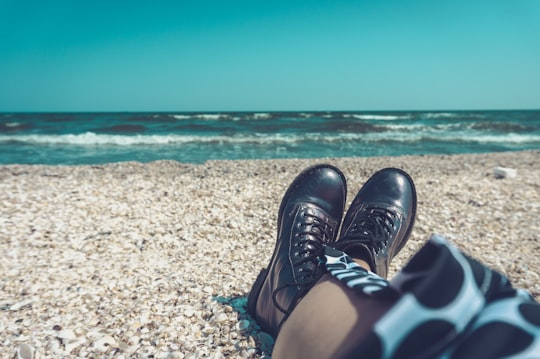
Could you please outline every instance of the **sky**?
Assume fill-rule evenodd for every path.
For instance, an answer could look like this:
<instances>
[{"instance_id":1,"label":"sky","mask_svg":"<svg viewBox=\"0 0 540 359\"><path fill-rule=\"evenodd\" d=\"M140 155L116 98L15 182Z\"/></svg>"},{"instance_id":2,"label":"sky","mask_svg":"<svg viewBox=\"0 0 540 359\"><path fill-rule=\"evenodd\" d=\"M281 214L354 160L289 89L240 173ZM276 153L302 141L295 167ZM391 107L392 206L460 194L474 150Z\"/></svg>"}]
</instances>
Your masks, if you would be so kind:
<instances>
[{"instance_id":1,"label":"sky","mask_svg":"<svg viewBox=\"0 0 540 359\"><path fill-rule=\"evenodd\" d=\"M431 110L540 109L540 0L359 0L351 1L329 0L172 1L160 0L146 1L0 0L0 112L67 111L307 111L356 110L363 111Z\"/></svg>"}]
</instances>

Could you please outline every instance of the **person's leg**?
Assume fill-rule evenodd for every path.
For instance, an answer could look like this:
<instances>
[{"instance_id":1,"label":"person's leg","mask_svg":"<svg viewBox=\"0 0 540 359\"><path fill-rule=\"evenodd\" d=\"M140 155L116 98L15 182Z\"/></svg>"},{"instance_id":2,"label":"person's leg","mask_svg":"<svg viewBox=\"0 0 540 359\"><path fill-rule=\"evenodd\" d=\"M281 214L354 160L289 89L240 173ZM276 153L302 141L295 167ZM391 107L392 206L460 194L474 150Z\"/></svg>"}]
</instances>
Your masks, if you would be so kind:
<instances>
[{"instance_id":1,"label":"person's leg","mask_svg":"<svg viewBox=\"0 0 540 359\"><path fill-rule=\"evenodd\" d=\"M364 185L355 198L345 217L339 239L335 242L341 219L345 195L344 177L338 170L329 166L310 168L298 176L288 189L280 207L278 225L278 240L268 268L261 271L248 296L248 310L263 330L277 337L274 357L346 357L373 325L393 304L392 300L372 299L370 295L362 296L347 287L352 283L342 284L338 272L345 266L346 270L351 266L350 258L340 263L343 252L361 260L362 269L347 280L361 281L366 293L370 293L388 285L385 279L390 261L405 244L412 228L416 209L416 193L411 179L406 173L398 169L390 168L379 171ZM326 269L335 277L325 276L313 286L322 271L320 265L321 253L333 247L343 250L336 257L326 255ZM366 271L367 267L375 273L374 278Z\"/></svg>"},{"instance_id":2,"label":"person's leg","mask_svg":"<svg viewBox=\"0 0 540 359\"><path fill-rule=\"evenodd\" d=\"M377 299L359 295L334 277L328 274L323 276L298 304L283 325L276 340L272 356L277 359L284 358L341 358L354 357L354 349L366 334L371 330L374 323L393 305L394 301Z\"/></svg>"},{"instance_id":3,"label":"person's leg","mask_svg":"<svg viewBox=\"0 0 540 359\"><path fill-rule=\"evenodd\" d=\"M346 183L344 175L335 167L323 164L310 167L299 174L291 184L283 197L278 214L277 241L268 267L262 270L253 285L248 297L247 305L248 313L253 316L263 331L276 337L281 325L298 302L323 274L323 269L319 259L325 245L336 240L344 209L346 194Z\"/></svg>"},{"instance_id":4,"label":"person's leg","mask_svg":"<svg viewBox=\"0 0 540 359\"><path fill-rule=\"evenodd\" d=\"M384 299L361 295L333 276L324 275L298 304L284 323L276 339L273 354L274 358L339 358L356 357L355 352L360 343L373 328L374 324L387 312L397 299ZM342 250L353 258L356 263L366 270L371 270L381 277L377 281L383 281L387 274L390 261L405 244L413 227L416 210L416 193L412 179L403 170L388 168L375 173L362 188L353 201L345 217L340 236L336 243L329 245ZM376 284L367 282L367 292L375 290ZM348 269L349 263L339 263L337 273L342 264Z\"/></svg>"},{"instance_id":5,"label":"person's leg","mask_svg":"<svg viewBox=\"0 0 540 359\"><path fill-rule=\"evenodd\" d=\"M507 278L465 255L440 236L434 235L396 275L387 288L381 281L381 290L377 292L377 276L355 266L348 257L334 257L337 252L325 251L327 267L332 277L325 275L298 304L282 327L275 344L273 357L278 358L384 358L388 357L411 358L453 357L462 358L536 357L540 349L540 307L528 293L513 288ZM338 262L333 258L346 259ZM397 296L390 296L393 290Z\"/></svg>"}]
</instances>

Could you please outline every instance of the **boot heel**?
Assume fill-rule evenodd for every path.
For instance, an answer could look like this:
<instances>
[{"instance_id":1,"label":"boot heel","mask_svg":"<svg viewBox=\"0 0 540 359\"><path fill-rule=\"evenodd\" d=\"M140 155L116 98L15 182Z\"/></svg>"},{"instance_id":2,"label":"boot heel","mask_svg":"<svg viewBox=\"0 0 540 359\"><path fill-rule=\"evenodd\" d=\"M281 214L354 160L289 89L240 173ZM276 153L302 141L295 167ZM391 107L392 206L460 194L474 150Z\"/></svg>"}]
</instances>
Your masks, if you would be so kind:
<instances>
[{"instance_id":1,"label":"boot heel","mask_svg":"<svg viewBox=\"0 0 540 359\"><path fill-rule=\"evenodd\" d=\"M247 311L254 319L255 317L257 300L259 296L262 286L267 276L268 272L267 268L263 268L260 272L249 293L247 303Z\"/></svg>"}]
</instances>

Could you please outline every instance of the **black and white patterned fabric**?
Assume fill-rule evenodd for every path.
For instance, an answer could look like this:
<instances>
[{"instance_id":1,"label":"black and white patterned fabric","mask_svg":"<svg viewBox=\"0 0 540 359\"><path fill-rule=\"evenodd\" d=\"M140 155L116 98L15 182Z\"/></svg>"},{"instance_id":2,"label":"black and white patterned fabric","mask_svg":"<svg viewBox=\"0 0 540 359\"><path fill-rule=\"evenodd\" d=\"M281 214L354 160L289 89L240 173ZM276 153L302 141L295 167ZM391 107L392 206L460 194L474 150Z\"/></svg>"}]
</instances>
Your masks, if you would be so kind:
<instances>
[{"instance_id":1,"label":"black and white patterned fabric","mask_svg":"<svg viewBox=\"0 0 540 359\"><path fill-rule=\"evenodd\" d=\"M385 315L377 321L369 335L357 345L357 357L367 358L540 358L540 305L525 291L513 288L506 277L465 255L441 236L433 235L411 260L391 281L387 281L373 273L362 268L343 252L327 247L324 254L325 267L331 274L362 295L379 298L394 298L395 303Z\"/></svg>"}]
</instances>

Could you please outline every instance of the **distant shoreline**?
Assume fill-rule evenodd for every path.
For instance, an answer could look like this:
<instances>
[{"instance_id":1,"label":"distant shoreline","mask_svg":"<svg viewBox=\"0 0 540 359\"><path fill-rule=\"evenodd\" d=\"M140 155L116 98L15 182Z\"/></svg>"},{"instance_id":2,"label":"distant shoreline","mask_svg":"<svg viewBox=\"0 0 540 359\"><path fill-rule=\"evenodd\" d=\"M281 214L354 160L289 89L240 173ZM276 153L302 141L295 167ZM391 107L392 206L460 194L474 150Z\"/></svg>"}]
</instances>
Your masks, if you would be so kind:
<instances>
[{"instance_id":1,"label":"distant shoreline","mask_svg":"<svg viewBox=\"0 0 540 359\"><path fill-rule=\"evenodd\" d=\"M215 167L219 168L223 165L229 163L245 163L248 168L250 163L259 164L267 162L270 163L274 162L279 163L309 163L332 162L365 162L371 167L373 163L383 163L386 161L393 163L406 163L410 160L421 163L432 168L455 166L455 160L461 159L465 162L468 158L477 161L483 159L488 163L498 166L505 164L509 166L514 165L521 167L531 165L536 165L540 167L540 149L533 149L531 150L516 150L489 152L481 152L450 154L427 154L379 156L323 157L291 158L257 159L224 159L208 160L202 163L184 162L170 159L156 160L146 162L136 161L127 161L111 162L91 164L34 164L16 163L0 164L0 168L5 167L58 167L79 167L120 168L126 165L134 165L138 166L153 165L164 166L168 163L189 167L193 166L198 167ZM438 161L447 159L455 159L449 163L442 163ZM534 161L535 154L539 156L538 162ZM456 171L461 170L456 167Z\"/></svg>"}]
</instances>

